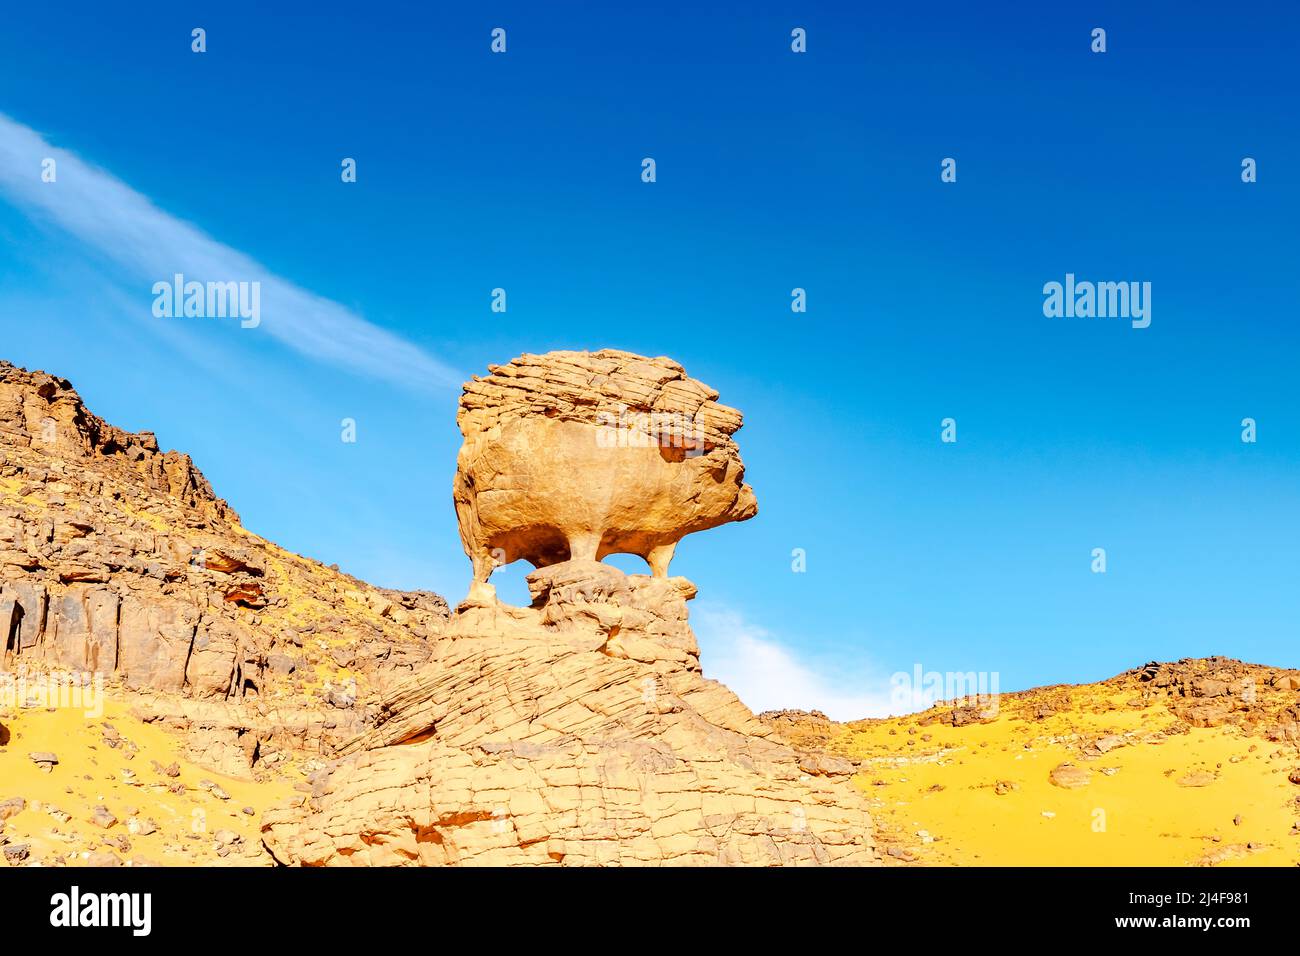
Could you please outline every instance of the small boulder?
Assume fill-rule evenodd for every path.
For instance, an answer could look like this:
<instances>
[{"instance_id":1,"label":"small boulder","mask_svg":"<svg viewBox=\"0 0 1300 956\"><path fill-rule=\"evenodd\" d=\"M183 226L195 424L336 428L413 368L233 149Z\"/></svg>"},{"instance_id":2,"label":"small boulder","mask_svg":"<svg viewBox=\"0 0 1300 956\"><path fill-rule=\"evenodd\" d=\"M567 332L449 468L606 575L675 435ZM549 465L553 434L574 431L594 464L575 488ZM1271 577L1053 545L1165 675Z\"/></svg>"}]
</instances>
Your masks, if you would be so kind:
<instances>
[{"instance_id":1,"label":"small boulder","mask_svg":"<svg viewBox=\"0 0 1300 956\"><path fill-rule=\"evenodd\" d=\"M127 821L127 829L131 834L139 836L147 836L151 835L157 831L157 824L151 819L142 819L137 816L132 816Z\"/></svg>"},{"instance_id":2,"label":"small boulder","mask_svg":"<svg viewBox=\"0 0 1300 956\"><path fill-rule=\"evenodd\" d=\"M326 691L325 699L328 704L336 708L345 709L352 707L356 701L355 694L350 693L344 687L333 686Z\"/></svg>"},{"instance_id":3,"label":"small boulder","mask_svg":"<svg viewBox=\"0 0 1300 956\"><path fill-rule=\"evenodd\" d=\"M48 773L52 771L53 767L59 763L59 759L57 755L51 752L34 752L29 754L29 757L37 766L42 772Z\"/></svg>"},{"instance_id":4,"label":"small boulder","mask_svg":"<svg viewBox=\"0 0 1300 956\"><path fill-rule=\"evenodd\" d=\"M119 822L113 813L103 806L96 806L88 818L88 822L105 829L110 829Z\"/></svg>"},{"instance_id":5,"label":"small boulder","mask_svg":"<svg viewBox=\"0 0 1300 956\"><path fill-rule=\"evenodd\" d=\"M268 655L266 661L268 669L273 673L277 674L286 675L292 674L297 668L298 663L297 659L286 654L280 653L273 653Z\"/></svg>"},{"instance_id":6,"label":"small boulder","mask_svg":"<svg viewBox=\"0 0 1300 956\"><path fill-rule=\"evenodd\" d=\"M1090 785L1091 772L1084 768L1077 767L1069 762L1058 765L1049 772L1049 780L1053 785L1066 789L1078 789Z\"/></svg>"},{"instance_id":7,"label":"small boulder","mask_svg":"<svg viewBox=\"0 0 1300 956\"><path fill-rule=\"evenodd\" d=\"M1209 678L1197 678L1192 682L1191 693L1193 697L1215 698L1227 695L1230 687L1226 681Z\"/></svg>"},{"instance_id":8,"label":"small boulder","mask_svg":"<svg viewBox=\"0 0 1300 956\"><path fill-rule=\"evenodd\" d=\"M29 846L26 844L10 844L3 847L3 855L6 862L11 865L16 865L26 860L30 854Z\"/></svg>"},{"instance_id":9,"label":"small boulder","mask_svg":"<svg viewBox=\"0 0 1300 956\"><path fill-rule=\"evenodd\" d=\"M1123 736L1116 734L1110 734L1102 737L1084 746L1083 753L1088 756L1093 757L1103 755L1111 751L1128 745L1128 741Z\"/></svg>"}]
</instances>

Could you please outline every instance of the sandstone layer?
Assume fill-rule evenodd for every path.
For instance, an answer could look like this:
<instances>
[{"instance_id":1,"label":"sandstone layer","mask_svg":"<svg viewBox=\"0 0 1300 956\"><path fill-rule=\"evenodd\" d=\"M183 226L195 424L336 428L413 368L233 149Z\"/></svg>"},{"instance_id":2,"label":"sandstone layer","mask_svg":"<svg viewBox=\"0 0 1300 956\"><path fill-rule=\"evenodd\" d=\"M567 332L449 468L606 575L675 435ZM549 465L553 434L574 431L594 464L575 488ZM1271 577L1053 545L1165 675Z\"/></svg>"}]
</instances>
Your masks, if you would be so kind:
<instances>
[{"instance_id":1,"label":"sandstone layer","mask_svg":"<svg viewBox=\"0 0 1300 956\"><path fill-rule=\"evenodd\" d=\"M598 560L615 552L643 556L656 576L666 576L676 543L687 534L752 517L758 509L733 437L743 422L740 412L717 403L718 392L689 377L680 365L665 357L649 358L615 350L524 355L465 384L457 421L465 440L459 454L454 493L462 543L474 566L474 584L480 593L495 567L522 559L540 568L567 560Z\"/></svg>"},{"instance_id":2,"label":"sandstone layer","mask_svg":"<svg viewBox=\"0 0 1300 956\"><path fill-rule=\"evenodd\" d=\"M686 624L685 601L695 590L685 579L630 575L596 562L569 561L535 571L528 580L536 601L530 608L468 606L452 621L431 665L385 699L374 727L341 749L344 759L319 773L301 807L266 814L265 843L281 862L315 865L468 864L594 865L725 864L868 864L877 861L866 803L849 783L851 764L802 756L779 740L726 688L699 675L695 641Z\"/></svg>"},{"instance_id":3,"label":"sandstone layer","mask_svg":"<svg viewBox=\"0 0 1300 956\"><path fill-rule=\"evenodd\" d=\"M58 669L137 692L171 695L156 706L183 724L193 715L204 731L194 746L211 751L217 738L229 745L228 769L252 770L243 753L267 755L284 745L327 751L362 725L359 701L384 689L430 658L430 635L443 627L449 609L437 595L380 589L283 550L247 531L185 454L160 450L154 434L126 432L93 416L66 380L0 363L0 669L10 673Z\"/></svg>"}]
</instances>

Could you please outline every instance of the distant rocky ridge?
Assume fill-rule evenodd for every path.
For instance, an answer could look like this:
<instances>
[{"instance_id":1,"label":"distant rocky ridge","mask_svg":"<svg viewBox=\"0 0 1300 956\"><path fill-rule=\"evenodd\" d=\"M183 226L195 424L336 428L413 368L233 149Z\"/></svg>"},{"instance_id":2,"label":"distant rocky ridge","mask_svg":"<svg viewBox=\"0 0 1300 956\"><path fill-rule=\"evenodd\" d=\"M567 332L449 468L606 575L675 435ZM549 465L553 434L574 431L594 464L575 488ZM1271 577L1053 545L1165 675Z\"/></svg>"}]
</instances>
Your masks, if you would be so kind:
<instances>
[{"instance_id":1,"label":"distant rocky ridge","mask_svg":"<svg viewBox=\"0 0 1300 956\"><path fill-rule=\"evenodd\" d=\"M1111 684L1136 688L1144 699L1163 701L1172 713L1190 727L1221 727L1230 725L1248 735L1260 737L1275 742L1300 746L1300 671L1249 664L1234 659L1213 657L1202 659L1186 659L1170 663L1151 662L1112 679Z\"/></svg>"},{"instance_id":2,"label":"distant rocky ridge","mask_svg":"<svg viewBox=\"0 0 1300 956\"><path fill-rule=\"evenodd\" d=\"M1289 866L1300 864L1300 670L1214 657L1144 665L1093 684L1049 686L1003 693L994 699L940 701L918 713L838 723L814 712L778 711L759 716L796 749L850 762L857 770L856 782L871 794L878 847L885 859L905 865L956 866L1160 865L1211 866L1230 864Z\"/></svg>"},{"instance_id":3,"label":"distant rocky ridge","mask_svg":"<svg viewBox=\"0 0 1300 956\"><path fill-rule=\"evenodd\" d=\"M247 531L184 454L160 451L152 435L123 432L91 415L66 380L0 363L0 669L66 669L102 675L142 718L176 731L198 764L250 779L295 781L301 794L261 817L266 861L303 865L486 864L869 864L878 862L872 822L845 761L793 749L720 684L704 678L685 609L695 585L667 574L666 548L686 533L752 515L755 507L732 435L741 419L669 360L606 352L523 357L514 368L591 367L541 402L521 402L471 382L462 405L462 428L475 451L457 476L456 501L479 583L483 560L533 559L531 608L510 608L480 586L453 613L437 595L380 589L283 550ZM584 456L583 440L616 451L618 474L635 476L637 462L654 462L641 494L648 522L620 502L584 523L573 504L600 499L577 472L565 474L566 513L548 527L564 534L566 550L494 553L473 537L491 523L510 540L508 509L484 521L484 486L507 481L517 457L493 452L493 439L509 419L518 441L532 415L566 421L561 446ZM623 440L606 429L643 430L645 418L590 418L591 409L646 404L634 383L648 376L650 406L668 410L698 445ZM528 471L512 479L519 514L545 514L558 488ZM653 575L627 575L594 559L611 550L658 551Z\"/></svg>"},{"instance_id":4,"label":"distant rocky ridge","mask_svg":"<svg viewBox=\"0 0 1300 956\"><path fill-rule=\"evenodd\" d=\"M1150 662L1088 687L1130 693L1132 706L1161 705L1174 720L1174 733L1185 732L1187 728L1229 728L1245 736L1300 748L1300 669L1265 666L1224 657L1185 658L1175 662ZM909 719L919 727L939 723L957 727L996 719L997 715L1011 714L1015 719L1034 722L1059 714L1069 714L1076 706L1072 698L1077 685L1059 685L1001 693L994 711L986 714L984 704L963 701L940 701ZM832 721L819 711L784 710L764 712L757 717L801 749L846 756L845 740L855 727L887 723L896 718L876 718L844 722Z\"/></svg>"}]
</instances>

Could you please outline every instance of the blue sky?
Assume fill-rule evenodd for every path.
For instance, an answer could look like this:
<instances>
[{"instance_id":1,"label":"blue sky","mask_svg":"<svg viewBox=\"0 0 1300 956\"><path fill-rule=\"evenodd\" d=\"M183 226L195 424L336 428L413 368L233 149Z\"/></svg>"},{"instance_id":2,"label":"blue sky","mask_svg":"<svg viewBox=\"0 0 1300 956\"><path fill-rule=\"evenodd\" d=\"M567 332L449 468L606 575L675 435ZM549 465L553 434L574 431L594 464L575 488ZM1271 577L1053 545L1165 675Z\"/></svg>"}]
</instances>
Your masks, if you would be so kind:
<instances>
[{"instance_id":1,"label":"blue sky","mask_svg":"<svg viewBox=\"0 0 1300 956\"><path fill-rule=\"evenodd\" d=\"M1002 689L1102 678L1147 660L1218 654L1300 665L1300 405L1297 387L1296 15L1287 5L1009 4L997 18L968 3L866 11L825 4L671 4L603 11L586 4L502 4L445 10L418 3L316 4L311 16L290 16L254 3L141 4L124 11L73 3L76 16L22 4L6 10L0 48L0 355L71 378L97 414L188 452L256 533L381 584L463 595L470 580L451 505L458 381L527 350L613 347L674 357L747 415L738 439L761 507L757 519L686 538L673 567L701 587L694 611L706 673L731 682L751 706L820 706L842 718L881 710L893 671L996 671ZM187 267L270 285L264 323L153 317L151 285ZM1152 322L1044 318L1042 286L1070 272L1082 279L1152 283ZM503 597L523 600L522 567L497 575ZM58 181L41 184L38 154L58 157ZM1258 183L1241 182L1242 157L1258 160ZM357 183L340 182L341 158L357 159ZM807 288L808 312L790 312L792 288ZM793 27L807 29L808 53L790 52ZM491 54L489 32L507 29L507 53ZM207 29L207 53L191 53L191 28ZM1089 51L1092 28L1107 29L1107 53ZM942 158L957 159L957 183L940 182ZM1242 418L1258 420L1258 442L1240 441ZM358 442L340 442L342 418L357 420ZM494 287L507 289L508 312L489 311ZM939 441L943 418L957 420L957 443ZM791 549L806 549L807 572L791 572ZM657 160L657 183L640 181L645 156ZM1107 549L1107 573L1090 570L1095 547Z\"/></svg>"}]
</instances>

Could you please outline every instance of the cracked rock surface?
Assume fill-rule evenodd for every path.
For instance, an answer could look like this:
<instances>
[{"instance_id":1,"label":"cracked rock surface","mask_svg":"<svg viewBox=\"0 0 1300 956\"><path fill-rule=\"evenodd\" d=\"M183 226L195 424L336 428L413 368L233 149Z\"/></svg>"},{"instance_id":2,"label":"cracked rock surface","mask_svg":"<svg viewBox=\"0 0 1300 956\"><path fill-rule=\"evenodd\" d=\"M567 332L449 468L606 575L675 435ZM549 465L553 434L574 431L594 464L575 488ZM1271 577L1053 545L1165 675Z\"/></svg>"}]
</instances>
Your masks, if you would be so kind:
<instances>
[{"instance_id":1,"label":"cracked rock surface","mask_svg":"<svg viewBox=\"0 0 1300 956\"><path fill-rule=\"evenodd\" d=\"M869 864L877 861L866 803L850 784L851 764L816 766L774 736L727 688L700 675L695 644L686 622L685 601L695 590L684 580L631 575L594 562L566 562L534 572L528 580L537 599L531 608L467 606L453 619L429 665L385 698L374 726L341 748L342 759L318 774L300 805L266 814L264 841L280 862L314 865L465 864L604 865L685 864ZM587 587L556 587L557 580Z\"/></svg>"}]
</instances>

